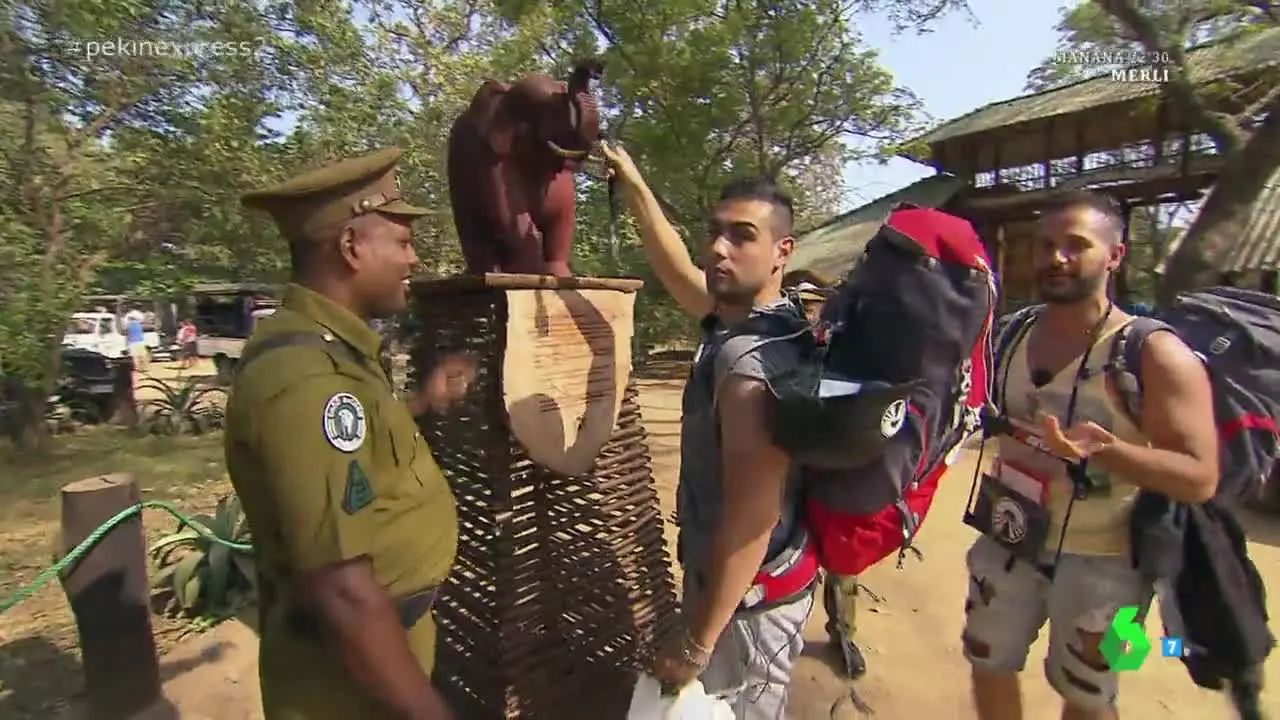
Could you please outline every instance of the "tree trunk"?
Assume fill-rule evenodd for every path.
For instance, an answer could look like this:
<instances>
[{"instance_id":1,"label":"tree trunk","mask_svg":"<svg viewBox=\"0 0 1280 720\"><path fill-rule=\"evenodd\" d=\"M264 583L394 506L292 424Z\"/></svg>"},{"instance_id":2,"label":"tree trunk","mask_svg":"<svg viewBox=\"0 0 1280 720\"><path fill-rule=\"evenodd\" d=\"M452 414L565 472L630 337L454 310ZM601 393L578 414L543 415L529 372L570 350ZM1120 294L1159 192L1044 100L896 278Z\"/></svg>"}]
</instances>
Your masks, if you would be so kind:
<instances>
[{"instance_id":1,"label":"tree trunk","mask_svg":"<svg viewBox=\"0 0 1280 720\"><path fill-rule=\"evenodd\" d=\"M1171 256L1166 270L1165 281L1161 283L1159 302L1164 306L1179 292L1215 283L1219 273L1214 262L1228 256L1249 223L1257 198L1280 167L1280 113L1272 112L1265 118L1245 145L1225 158L1222 172L1183 239Z\"/></svg>"},{"instance_id":2,"label":"tree trunk","mask_svg":"<svg viewBox=\"0 0 1280 720\"><path fill-rule=\"evenodd\" d=\"M18 449L26 451L41 451L47 448L50 438L50 434L46 419L48 396L41 387L34 387L19 381L13 383L10 388L15 402L14 417L8 428L10 439Z\"/></svg>"}]
</instances>

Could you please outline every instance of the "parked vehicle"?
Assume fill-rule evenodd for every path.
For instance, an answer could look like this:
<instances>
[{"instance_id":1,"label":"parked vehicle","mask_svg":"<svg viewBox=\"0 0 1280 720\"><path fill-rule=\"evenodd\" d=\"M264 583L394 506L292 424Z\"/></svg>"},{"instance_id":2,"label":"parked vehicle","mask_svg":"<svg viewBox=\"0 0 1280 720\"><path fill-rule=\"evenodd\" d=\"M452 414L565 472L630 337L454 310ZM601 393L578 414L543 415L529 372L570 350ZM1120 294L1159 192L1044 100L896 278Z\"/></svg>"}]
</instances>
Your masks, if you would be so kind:
<instances>
[{"instance_id":1,"label":"parked vehicle","mask_svg":"<svg viewBox=\"0 0 1280 720\"><path fill-rule=\"evenodd\" d=\"M87 424L106 422L111 417L114 407L115 377L115 363L120 361L91 350L67 348L61 354L61 371L54 395L50 400L51 404L60 404L66 407L75 421Z\"/></svg>"},{"instance_id":2,"label":"parked vehicle","mask_svg":"<svg viewBox=\"0 0 1280 720\"><path fill-rule=\"evenodd\" d=\"M63 347L92 351L113 358L127 355L127 340L122 319L110 312L74 312L62 341ZM153 351L161 345L161 340L157 331L144 331L144 341Z\"/></svg>"},{"instance_id":3,"label":"parked vehicle","mask_svg":"<svg viewBox=\"0 0 1280 720\"><path fill-rule=\"evenodd\" d=\"M278 289L273 286L231 283L195 286L191 291L194 303L197 332L197 356L213 358L220 383L229 384L245 343L259 320L272 314L279 305Z\"/></svg>"}]
</instances>

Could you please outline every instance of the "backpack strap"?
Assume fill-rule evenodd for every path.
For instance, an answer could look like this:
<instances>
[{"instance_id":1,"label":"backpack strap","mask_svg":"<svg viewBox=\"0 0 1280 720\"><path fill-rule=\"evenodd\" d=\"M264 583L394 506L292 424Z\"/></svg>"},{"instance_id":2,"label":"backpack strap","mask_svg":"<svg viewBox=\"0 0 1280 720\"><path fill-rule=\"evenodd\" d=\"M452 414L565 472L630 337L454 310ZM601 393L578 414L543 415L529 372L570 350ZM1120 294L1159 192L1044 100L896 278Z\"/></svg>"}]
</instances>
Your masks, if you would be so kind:
<instances>
[{"instance_id":1,"label":"backpack strap","mask_svg":"<svg viewBox=\"0 0 1280 720\"><path fill-rule=\"evenodd\" d=\"M754 312L730 330L727 335L718 342L713 353L708 357L700 359L694 370L715 404L718 400L719 383L715 379L715 368L725 342L734 337L745 335L757 335L763 337L731 360L731 366L743 357L768 344L796 339L809 330L808 323L798 299L790 293L786 297L790 302L790 306L784 310L767 312ZM703 326L707 328L713 321L712 316L703 319Z\"/></svg>"},{"instance_id":2,"label":"backpack strap","mask_svg":"<svg viewBox=\"0 0 1280 720\"><path fill-rule=\"evenodd\" d=\"M1110 348L1106 368L1120 397L1122 409L1134 425L1139 425L1142 411L1142 391L1141 360L1146 341L1153 333L1162 331L1175 332L1171 326L1152 317L1137 316L1114 334Z\"/></svg>"},{"instance_id":3,"label":"backpack strap","mask_svg":"<svg viewBox=\"0 0 1280 720\"><path fill-rule=\"evenodd\" d=\"M1010 367L1006 361L1009 355L1029 331L1034 322L1040 315L1043 305L1032 305L1016 311L1011 315L997 337L994 349L994 362L992 368L992 374L995 381L991 382L992 396L989 401L1000 414Z\"/></svg>"}]
</instances>

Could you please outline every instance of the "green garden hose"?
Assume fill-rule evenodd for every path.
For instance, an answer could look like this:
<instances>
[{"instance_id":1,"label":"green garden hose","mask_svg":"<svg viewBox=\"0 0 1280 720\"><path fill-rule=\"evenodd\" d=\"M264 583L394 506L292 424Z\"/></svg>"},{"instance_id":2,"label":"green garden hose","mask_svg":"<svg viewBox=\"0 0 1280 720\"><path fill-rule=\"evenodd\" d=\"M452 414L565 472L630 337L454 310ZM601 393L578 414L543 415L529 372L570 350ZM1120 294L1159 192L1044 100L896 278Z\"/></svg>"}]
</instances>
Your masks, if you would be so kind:
<instances>
[{"instance_id":1,"label":"green garden hose","mask_svg":"<svg viewBox=\"0 0 1280 720\"><path fill-rule=\"evenodd\" d=\"M44 570L31 582L14 593L0 604L0 616L33 595L52 580L60 576L64 570L76 563L96 545L99 541L121 523L148 508L152 508L164 510L192 529L211 541L237 551L252 551L253 545L233 542L218 537L206 527L187 516L168 503L161 501L144 501L121 511L98 527L93 532L62 558L50 567Z\"/></svg>"}]
</instances>

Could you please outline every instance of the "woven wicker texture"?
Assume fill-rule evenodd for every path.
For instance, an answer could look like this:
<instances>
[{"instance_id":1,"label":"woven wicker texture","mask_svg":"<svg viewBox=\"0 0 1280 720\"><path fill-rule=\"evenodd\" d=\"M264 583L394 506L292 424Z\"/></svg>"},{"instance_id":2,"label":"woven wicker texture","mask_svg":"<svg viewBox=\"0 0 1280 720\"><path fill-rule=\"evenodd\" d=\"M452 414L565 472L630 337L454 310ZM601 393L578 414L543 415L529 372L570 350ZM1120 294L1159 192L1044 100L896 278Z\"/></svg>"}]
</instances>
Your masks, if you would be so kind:
<instances>
[{"instance_id":1,"label":"woven wicker texture","mask_svg":"<svg viewBox=\"0 0 1280 720\"><path fill-rule=\"evenodd\" d=\"M507 292L533 292L490 287L479 278L469 287L446 281L415 284L412 317L405 325L412 378L433 365L438 353L466 348L479 356L478 379L463 404L444 415L423 417L421 427L456 495L460 525L458 559L436 610L440 636L435 678L463 720L510 718L557 720L624 718L637 671L650 663L654 644L674 618L676 603L656 489L634 384L627 382L614 430L588 473L573 478L560 476L532 463L508 428L500 378L507 334Z\"/></svg>"}]
</instances>

